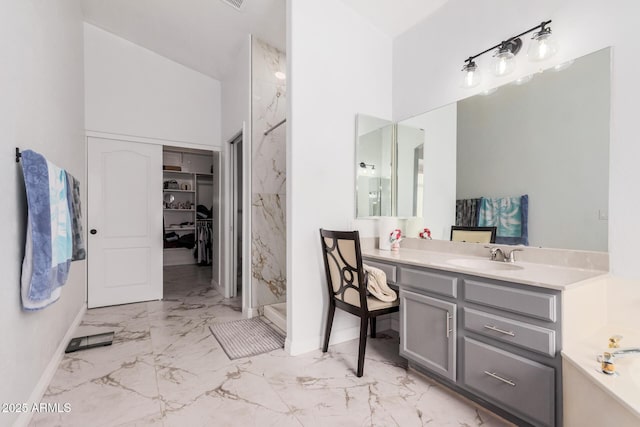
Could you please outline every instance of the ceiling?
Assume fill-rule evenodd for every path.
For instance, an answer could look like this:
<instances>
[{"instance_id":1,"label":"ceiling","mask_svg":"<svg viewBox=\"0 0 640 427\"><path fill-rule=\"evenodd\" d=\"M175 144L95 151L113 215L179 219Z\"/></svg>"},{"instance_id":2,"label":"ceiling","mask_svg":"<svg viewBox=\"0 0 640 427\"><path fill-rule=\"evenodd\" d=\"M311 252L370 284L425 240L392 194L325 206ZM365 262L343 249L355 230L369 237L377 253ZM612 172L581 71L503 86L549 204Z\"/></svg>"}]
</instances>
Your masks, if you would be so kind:
<instances>
[{"instance_id":1,"label":"ceiling","mask_svg":"<svg viewBox=\"0 0 640 427\"><path fill-rule=\"evenodd\" d=\"M221 0L81 0L85 21L192 69L219 80L226 76L250 33L285 52L286 46L286 23L285 0L244 0L240 12ZM448 0L341 0L390 37L395 37L424 19L444 4Z\"/></svg>"},{"instance_id":2,"label":"ceiling","mask_svg":"<svg viewBox=\"0 0 640 427\"><path fill-rule=\"evenodd\" d=\"M245 0L240 11L219 0L82 0L85 21L188 67L221 81L229 70L247 37L251 34L284 51L286 46L285 0Z\"/></svg>"},{"instance_id":3,"label":"ceiling","mask_svg":"<svg viewBox=\"0 0 640 427\"><path fill-rule=\"evenodd\" d=\"M423 20L445 4L449 0L340 0L349 6L372 23L376 27L388 35L393 38L399 35Z\"/></svg>"}]
</instances>

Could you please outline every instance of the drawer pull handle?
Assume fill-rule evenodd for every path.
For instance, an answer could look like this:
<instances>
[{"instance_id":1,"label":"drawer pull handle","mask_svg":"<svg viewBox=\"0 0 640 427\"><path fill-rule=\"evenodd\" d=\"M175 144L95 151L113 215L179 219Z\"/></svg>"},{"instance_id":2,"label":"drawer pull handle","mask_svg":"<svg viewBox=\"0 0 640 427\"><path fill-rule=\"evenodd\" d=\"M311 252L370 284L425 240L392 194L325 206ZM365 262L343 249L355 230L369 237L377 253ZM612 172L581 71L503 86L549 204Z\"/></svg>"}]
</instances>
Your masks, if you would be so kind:
<instances>
[{"instance_id":1,"label":"drawer pull handle","mask_svg":"<svg viewBox=\"0 0 640 427\"><path fill-rule=\"evenodd\" d=\"M515 337L515 333L512 331L507 331L496 327L492 325L484 325L484 328L501 333L507 335L512 336L510 337Z\"/></svg>"},{"instance_id":2,"label":"drawer pull handle","mask_svg":"<svg viewBox=\"0 0 640 427\"><path fill-rule=\"evenodd\" d=\"M489 376L507 384L514 387L516 386L516 382L515 384L514 382L504 378L494 373L488 372L489 371L484 371L485 374Z\"/></svg>"},{"instance_id":3,"label":"drawer pull handle","mask_svg":"<svg viewBox=\"0 0 640 427\"><path fill-rule=\"evenodd\" d=\"M450 337L450 333L453 332L450 325L450 321L452 317L452 316L448 311L446 314L446 338L448 338Z\"/></svg>"}]
</instances>

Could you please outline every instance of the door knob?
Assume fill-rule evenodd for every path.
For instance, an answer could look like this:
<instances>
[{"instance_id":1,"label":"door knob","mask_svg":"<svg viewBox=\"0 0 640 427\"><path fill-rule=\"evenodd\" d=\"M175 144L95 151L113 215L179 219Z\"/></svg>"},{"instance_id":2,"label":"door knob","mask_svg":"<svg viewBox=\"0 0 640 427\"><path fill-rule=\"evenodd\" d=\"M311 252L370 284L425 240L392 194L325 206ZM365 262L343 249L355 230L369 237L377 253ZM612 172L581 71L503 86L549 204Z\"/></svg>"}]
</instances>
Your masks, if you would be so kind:
<instances>
[{"instance_id":1,"label":"door knob","mask_svg":"<svg viewBox=\"0 0 640 427\"><path fill-rule=\"evenodd\" d=\"M94 235L97 234L97 230L95 229L91 229L90 232L90 234Z\"/></svg>"}]
</instances>

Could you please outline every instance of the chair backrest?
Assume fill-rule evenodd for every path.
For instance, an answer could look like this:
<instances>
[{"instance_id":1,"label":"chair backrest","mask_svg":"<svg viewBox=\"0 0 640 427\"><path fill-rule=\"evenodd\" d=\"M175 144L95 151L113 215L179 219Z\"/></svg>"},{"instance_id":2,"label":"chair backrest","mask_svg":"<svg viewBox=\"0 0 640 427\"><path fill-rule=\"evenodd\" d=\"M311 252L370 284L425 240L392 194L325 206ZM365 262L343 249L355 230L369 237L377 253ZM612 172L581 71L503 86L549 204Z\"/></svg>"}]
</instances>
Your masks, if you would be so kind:
<instances>
[{"instance_id":1,"label":"chair backrest","mask_svg":"<svg viewBox=\"0 0 640 427\"><path fill-rule=\"evenodd\" d=\"M497 227L478 227L456 226L451 226L451 235L450 240L452 241L476 243L495 243Z\"/></svg>"},{"instance_id":2,"label":"chair backrest","mask_svg":"<svg viewBox=\"0 0 640 427\"><path fill-rule=\"evenodd\" d=\"M359 236L358 231L333 231L320 229L320 237L327 281L329 297L359 308L367 309L366 282L362 260Z\"/></svg>"}]
</instances>

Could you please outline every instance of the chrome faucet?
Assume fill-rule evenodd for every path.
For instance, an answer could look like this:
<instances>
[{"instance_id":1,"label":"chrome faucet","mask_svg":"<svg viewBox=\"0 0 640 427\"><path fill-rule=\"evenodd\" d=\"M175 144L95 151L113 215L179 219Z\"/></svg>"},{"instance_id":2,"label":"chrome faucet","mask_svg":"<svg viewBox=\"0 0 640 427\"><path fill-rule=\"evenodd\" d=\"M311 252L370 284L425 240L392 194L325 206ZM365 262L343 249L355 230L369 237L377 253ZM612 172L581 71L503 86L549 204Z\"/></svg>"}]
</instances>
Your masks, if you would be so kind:
<instances>
[{"instance_id":1,"label":"chrome faucet","mask_svg":"<svg viewBox=\"0 0 640 427\"><path fill-rule=\"evenodd\" d=\"M508 252L509 253L498 247L486 246L484 247L490 249L490 260L495 261L501 261L510 263L514 263L516 261L515 256L515 252L522 251L524 249L515 248Z\"/></svg>"},{"instance_id":2,"label":"chrome faucet","mask_svg":"<svg viewBox=\"0 0 640 427\"><path fill-rule=\"evenodd\" d=\"M490 249L490 260L494 261L498 261L498 254L503 262L505 259L505 255L501 248L497 247L493 247L487 246L486 248Z\"/></svg>"},{"instance_id":3,"label":"chrome faucet","mask_svg":"<svg viewBox=\"0 0 640 427\"><path fill-rule=\"evenodd\" d=\"M640 354L640 347L634 347L630 348L620 349L603 353L603 355L598 357L598 361L601 363L601 371L608 375L612 375L616 374L615 363L615 359L626 356L632 354ZM609 348L619 348L619 342L622 338L621 336L617 335L609 338Z\"/></svg>"}]
</instances>

